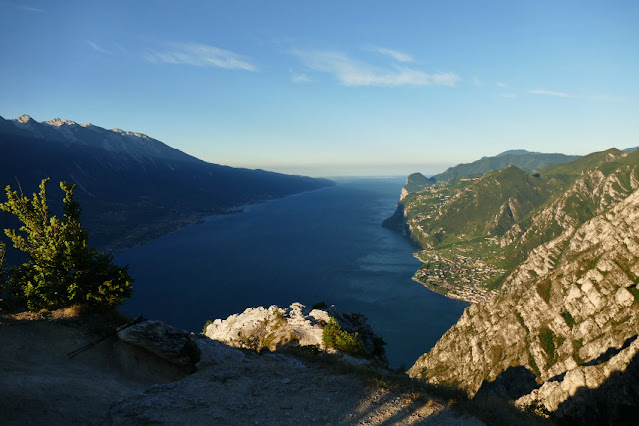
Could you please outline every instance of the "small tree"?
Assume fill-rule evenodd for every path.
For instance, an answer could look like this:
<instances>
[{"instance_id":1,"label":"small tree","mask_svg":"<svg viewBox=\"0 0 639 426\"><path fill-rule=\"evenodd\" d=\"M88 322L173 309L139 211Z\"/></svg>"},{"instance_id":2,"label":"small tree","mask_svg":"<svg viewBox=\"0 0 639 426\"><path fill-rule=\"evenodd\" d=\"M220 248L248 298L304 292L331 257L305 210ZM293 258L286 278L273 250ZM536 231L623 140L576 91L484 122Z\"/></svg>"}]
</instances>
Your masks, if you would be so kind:
<instances>
[{"instance_id":1,"label":"small tree","mask_svg":"<svg viewBox=\"0 0 639 426\"><path fill-rule=\"evenodd\" d=\"M322 340L323 344L326 349L334 349L353 355L361 355L365 354L364 345L357 332L353 334L349 333L341 328L341 327L334 317L330 317L329 321L323 328Z\"/></svg>"},{"instance_id":2,"label":"small tree","mask_svg":"<svg viewBox=\"0 0 639 426\"><path fill-rule=\"evenodd\" d=\"M55 216L51 216L46 197L46 186L49 179L41 181L39 194L33 194L33 200L12 190L10 186L6 186L7 202L0 204L0 209L15 215L24 224L17 230L5 229L5 233L12 241L15 248L28 253L28 261L22 265L12 268L7 281L11 292L20 302L26 302L29 309L56 308L77 304L82 305L100 305L113 306L123 303L132 293L132 280L128 273L128 267L121 268L113 264L112 256L88 247L88 234L80 222L81 207L73 198L75 187L61 181L60 188L65 192L64 203L64 216L61 220Z\"/></svg>"}]
</instances>

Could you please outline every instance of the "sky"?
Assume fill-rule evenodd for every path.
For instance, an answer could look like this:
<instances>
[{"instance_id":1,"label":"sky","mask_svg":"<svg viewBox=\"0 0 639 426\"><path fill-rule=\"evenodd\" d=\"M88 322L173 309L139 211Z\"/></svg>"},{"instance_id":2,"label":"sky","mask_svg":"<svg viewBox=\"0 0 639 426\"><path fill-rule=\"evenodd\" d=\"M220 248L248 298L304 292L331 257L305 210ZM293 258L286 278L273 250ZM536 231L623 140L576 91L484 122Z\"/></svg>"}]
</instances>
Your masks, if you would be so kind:
<instances>
[{"instance_id":1,"label":"sky","mask_svg":"<svg viewBox=\"0 0 639 426\"><path fill-rule=\"evenodd\" d=\"M531 1L433 0L411 1L342 0L125 1L78 1L0 0L0 115L8 120L26 113L39 122L57 117L104 127L140 132L209 162L314 176L435 174L452 165L513 149L584 154L613 147L624 148L639 146L639 1Z\"/></svg>"}]
</instances>

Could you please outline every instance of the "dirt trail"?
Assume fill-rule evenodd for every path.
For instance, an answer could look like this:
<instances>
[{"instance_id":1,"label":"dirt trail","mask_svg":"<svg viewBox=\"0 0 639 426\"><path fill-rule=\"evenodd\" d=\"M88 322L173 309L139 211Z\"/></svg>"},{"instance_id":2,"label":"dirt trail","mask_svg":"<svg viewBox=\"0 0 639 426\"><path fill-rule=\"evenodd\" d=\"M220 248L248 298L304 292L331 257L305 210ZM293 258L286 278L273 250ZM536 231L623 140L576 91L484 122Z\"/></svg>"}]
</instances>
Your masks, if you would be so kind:
<instances>
[{"instance_id":1,"label":"dirt trail","mask_svg":"<svg viewBox=\"0 0 639 426\"><path fill-rule=\"evenodd\" d=\"M31 315L0 317L0 423L9 425L44 424L146 424L150 423L179 424L361 424L456 424L477 425L483 423L467 415L461 416L439 402L414 400L409 396L366 387L355 375L330 372L317 364L278 354L259 355L232 348L207 338L198 338L198 344L203 351L202 360L196 373L186 377L176 368L145 351L112 337L69 361L67 353L101 337L108 330L113 330L96 319L60 318L53 320L35 319Z\"/></svg>"}]
</instances>

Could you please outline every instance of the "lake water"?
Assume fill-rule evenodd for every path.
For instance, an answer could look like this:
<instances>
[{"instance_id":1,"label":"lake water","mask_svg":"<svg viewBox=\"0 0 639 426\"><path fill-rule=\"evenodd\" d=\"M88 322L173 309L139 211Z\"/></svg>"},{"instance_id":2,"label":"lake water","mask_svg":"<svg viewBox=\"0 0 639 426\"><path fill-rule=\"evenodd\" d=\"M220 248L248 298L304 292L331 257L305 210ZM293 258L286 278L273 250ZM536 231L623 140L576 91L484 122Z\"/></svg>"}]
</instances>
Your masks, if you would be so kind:
<instances>
[{"instance_id":1,"label":"lake water","mask_svg":"<svg viewBox=\"0 0 639 426\"><path fill-rule=\"evenodd\" d=\"M136 278L134 296L122 307L125 312L161 320L190 331L200 331L206 320L226 317L250 307L277 305L283 308L297 301L309 306L320 301L325 301L343 311L357 311L366 315L374 329L388 343L386 350L392 366L411 365L420 355L429 350L447 329L457 321L467 303L449 299L431 292L410 279L420 264L412 255L416 247L399 234L381 227L380 223L394 211L405 178L339 179L338 185L281 199L248 206L239 214L211 216L202 224L194 225L116 255L116 263L130 265L130 274Z\"/></svg>"}]
</instances>

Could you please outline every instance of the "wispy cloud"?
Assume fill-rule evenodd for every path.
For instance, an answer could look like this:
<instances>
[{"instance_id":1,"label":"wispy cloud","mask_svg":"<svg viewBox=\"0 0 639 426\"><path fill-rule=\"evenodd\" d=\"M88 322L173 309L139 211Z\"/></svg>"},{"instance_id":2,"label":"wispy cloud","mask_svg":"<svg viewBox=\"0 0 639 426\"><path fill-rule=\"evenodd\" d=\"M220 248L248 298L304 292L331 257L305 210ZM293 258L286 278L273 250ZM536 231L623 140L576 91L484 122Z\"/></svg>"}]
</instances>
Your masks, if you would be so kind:
<instances>
[{"instance_id":1,"label":"wispy cloud","mask_svg":"<svg viewBox=\"0 0 639 426\"><path fill-rule=\"evenodd\" d=\"M506 83L501 82L497 82L496 85L498 87L504 89L508 89L510 86Z\"/></svg>"},{"instance_id":2,"label":"wispy cloud","mask_svg":"<svg viewBox=\"0 0 639 426\"><path fill-rule=\"evenodd\" d=\"M549 90L545 89L535 89L533 90L529 90L530 94L538 95L542 95L567 99L572 99L592 101L599 102L624 102L625 98L619 96L604 94L596 94L576 95L571 93L560 91Z\"/></svg>"},{"instance_id":3,"label":"wispy cloud","mask_svg":"<svg viewBox=\"0 0 639 426\"><path fill-rule=\"evenodd\" d=\"M302 51L296 50L291 52L309 68L315 71L332 74L341 84L348 86L371 86L388 87L411 86L454 86L461 79L455 73L438 73L430 74L416 69L394 66L389 68L381 69L370 64L353 59L343 53L331 51Z\"/></svg>"},{"instance_id":4,"label":"wispy cloud","mask_svg":"<svg viewBox=\"0 0 639 426\"><path fill-rule=\"evenodd\" d=\"M519 96L515 93L502 93L498 96L508 99L517 99L518 97Z\"/></svg>"},{"instance_id":5,"label":"wispy cloud","mask_svg":"<svg viewBox=\"0 0 639 426\"><path fill-rule=\"evenodd\" d=\"M99 46L95 43L89 40L86 40L87 44L94 50L100 53L107 54L111 54L111 52Z\"/></svg>"},{"instance_id":6,"label":"wispy cloud","mask_svg":"<svg viewBox=\"0 0 639 426\"><path fill-rule=\"evenodd\" d=\"M473 76L472 81L473 85L479 87L484 86L484 84L477 76Z\"/></svg>"},{"instance_id":7,"label":"wispy cloud","mask_svg":"<svg viewBox=\"0 0 639 426\"><path fill-rule=\"evenodd\" d=\"M22 4L18 4L13 2L1 2L0 5L4 5L29 12L38 13L44 13L47 12L43 9L37 8Z\"/></svg>"},{"instance_id":8,"label":"wispy cloud","mask_svg":"<svg viewBox=\"0 0 639 426\"><path fill-rule=\"evenodd\" d=\"M160 52L154 52L146 54L146 59L152 62L159 63L182 64L206 67L213 67L227 69L237 69L249 71L257 71L257 67L252 64L243 56L233 52L216 47L197 43L174 43L169 45L169 48Z\"/></svg>"},{"instance_id":9,"label":"wispy cloud","mask_svg":"<svg viewBox=\"0 0 639 426\"><path fill-rule=\"evenodd\" d=\"M296 83L300 84L303 83L308 83L313 81L308 75L301 73L303 74L293 74L292 79L293 82Z\"/></svg>"},{"instance_id":10,"label":"wispy cloud","mask_svg":"<svg viewBox=\"0 0 639 426\"><path fill-rule=\"evenodd\" d=\"M412 56L408 54L394 50L386 48L381 47L377 47L373 49L381 54L389 56L399 62L406 63L415 62Z\"/></svg>"},{"instance_id":11,"label":"wispy cloud","mask_svg":"<svg viewBox=\"0 0 639 426\"><path fill-rule=\"evenodd\" d=\"M536 89L528 91L530 94L541 95L551 96L563 98L577 98L577 96L564 92L548 90L544 89Z\"/></svg>"}]
</instances>

